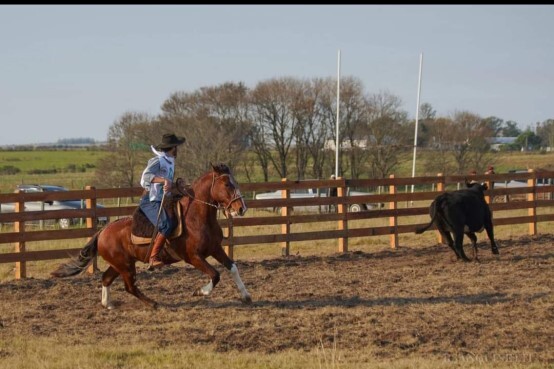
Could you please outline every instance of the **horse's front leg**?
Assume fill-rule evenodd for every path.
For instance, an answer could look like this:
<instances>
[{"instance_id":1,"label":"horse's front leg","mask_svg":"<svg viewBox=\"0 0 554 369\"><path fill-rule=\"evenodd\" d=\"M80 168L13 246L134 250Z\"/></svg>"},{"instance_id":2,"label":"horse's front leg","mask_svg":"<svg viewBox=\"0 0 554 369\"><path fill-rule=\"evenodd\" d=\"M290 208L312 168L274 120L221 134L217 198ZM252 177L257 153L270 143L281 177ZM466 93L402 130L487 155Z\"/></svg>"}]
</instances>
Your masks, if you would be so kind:
<instances>
[{"instance_id":1,"label":"horse's front leg","mask_svg":"<svg viewBox=\"0 0 554 369\"><path fill-rule=\"evenodd\" d=\"M241 294L241 302L248 304L252 303L252 299L240 277L238 269L235 263L228 256L224 251L220 245L212 255L215 259L225 266L230 273Z\"/></svg>"},{"instance_id":2,"label":"horse's front leg","mask_svg":"<svg viewBox=\"0 0 554 369\"><path fill-rule=\"evenodd\" d=\"M248 304L252 303L252 299L240 277L238 269L235 263L231 263L233 264L229 270L232 276L232 277L238 288L241 293L241 301L244 303Z\"/></svg>"}]
</instances>

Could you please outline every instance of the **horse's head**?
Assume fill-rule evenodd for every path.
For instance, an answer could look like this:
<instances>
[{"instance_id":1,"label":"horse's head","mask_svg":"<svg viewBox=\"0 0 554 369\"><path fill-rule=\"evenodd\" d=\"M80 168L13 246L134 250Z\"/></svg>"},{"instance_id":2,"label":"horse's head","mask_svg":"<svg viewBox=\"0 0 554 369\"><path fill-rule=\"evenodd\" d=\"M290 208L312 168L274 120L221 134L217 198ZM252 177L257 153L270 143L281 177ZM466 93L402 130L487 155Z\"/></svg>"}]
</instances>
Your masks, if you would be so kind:
<instances>
[{"instance_id":1,"label":"horse's head","mask_svg":"<svg viewBox=\"0 0 554 369\"><path fill-rule=\"evenodd\" d=\"M246 213L247 207L240 192L238 184L234 178L228 166L224 164L220 164L216 165L212 165L213 171L213 178L212 182L211 195L214 201L224 208L225 213L228 213L233 216L237 215L242 216Z\"/></svg>"}]
</instances>

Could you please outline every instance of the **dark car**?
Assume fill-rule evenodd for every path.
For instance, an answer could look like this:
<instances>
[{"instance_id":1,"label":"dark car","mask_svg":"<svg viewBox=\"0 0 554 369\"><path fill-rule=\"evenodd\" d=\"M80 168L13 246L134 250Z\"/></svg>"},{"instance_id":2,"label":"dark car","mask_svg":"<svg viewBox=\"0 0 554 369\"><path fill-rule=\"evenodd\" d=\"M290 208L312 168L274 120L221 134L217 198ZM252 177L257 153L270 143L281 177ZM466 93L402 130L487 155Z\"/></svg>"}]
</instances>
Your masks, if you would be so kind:
<instances>
[{"instance_id":1,"label":"dark car","mask_svg":"<svg viewBox=\"0 0 554 369\"><path fill-rule=\"evenodd\" d=\"M85 208L84 201L82 200L55 200L51 201L31 201L25 202L25 211L57 210L72 209L80 209ZM15 192L19 190L27 193L50 192L69 191L65 187L53 185L29 185L23 184L17 186ZM60 227L60 228L67 229L72 225L79 224L82 220L79 218L61 218L55 220ZM1 212L13 212L15 208L14 203L6 203L1 205ZM97 220L100 227L108 223L108 217L99 217ZM102 208L102 205L97 204L97 208Z\"/></svg>"}]
</instances>

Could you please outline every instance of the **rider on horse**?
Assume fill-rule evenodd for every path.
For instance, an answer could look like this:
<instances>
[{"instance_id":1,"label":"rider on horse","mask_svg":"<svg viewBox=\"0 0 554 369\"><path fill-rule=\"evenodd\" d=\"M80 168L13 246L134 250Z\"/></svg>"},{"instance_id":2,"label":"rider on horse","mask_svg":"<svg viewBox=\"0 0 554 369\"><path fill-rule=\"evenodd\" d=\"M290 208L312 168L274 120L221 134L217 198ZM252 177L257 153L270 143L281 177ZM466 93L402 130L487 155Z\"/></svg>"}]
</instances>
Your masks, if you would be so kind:
<instances>
[{"instance_id":1,"label":"rider on horse","mask_svg":"<svg viewBox=\"0 0 554 369\"><path fill-rule=\"evenodd\" d=\"M178 137L174 134L164 134L160 144L151 147L156 156L150 159L142 174L140 182L141 186L146 190L140 201L139 207L158 230L157 238L155 238L149 262L149 269L159 268L164 265L158 256L160 251L167 239L175 228L176 224L168 215L162 204L164 196L170 193L174 176L175 159L177 155L177 147L186 141L185 137Z\"/></svg>"}]
</instances>

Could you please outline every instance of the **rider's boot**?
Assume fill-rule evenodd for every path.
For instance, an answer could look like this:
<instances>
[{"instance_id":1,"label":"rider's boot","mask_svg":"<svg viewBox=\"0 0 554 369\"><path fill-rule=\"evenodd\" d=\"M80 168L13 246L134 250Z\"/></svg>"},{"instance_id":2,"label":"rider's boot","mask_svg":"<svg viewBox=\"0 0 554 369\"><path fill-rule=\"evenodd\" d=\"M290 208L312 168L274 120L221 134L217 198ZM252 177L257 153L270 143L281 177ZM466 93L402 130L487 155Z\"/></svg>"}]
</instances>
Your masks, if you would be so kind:
<instances>
[{"instance_id":1,"label":"rider's boot","mask_svg":"<svg viewBox=\"0 0 554 369\"><path fill-rule=\"evenodd\" d=\"M153 245L152 251L150 257L148 270L151 270L163 267L164 263L163 262L159 257L159 253L163 246L166 241L166 237L162 234L158 233Z\"/></svg>"}]
</instances>

